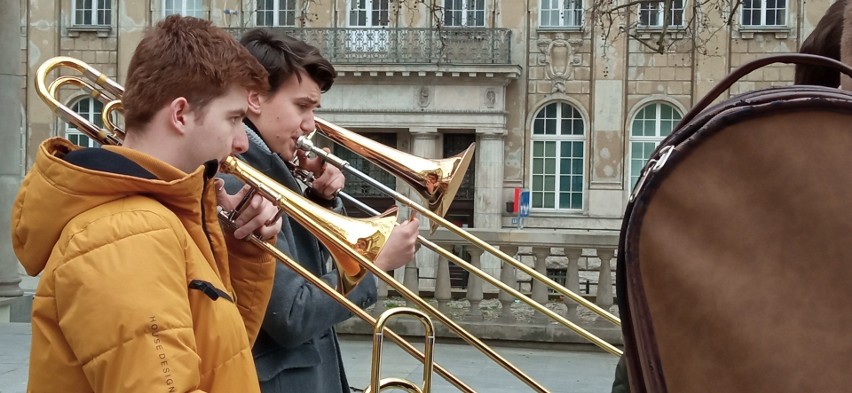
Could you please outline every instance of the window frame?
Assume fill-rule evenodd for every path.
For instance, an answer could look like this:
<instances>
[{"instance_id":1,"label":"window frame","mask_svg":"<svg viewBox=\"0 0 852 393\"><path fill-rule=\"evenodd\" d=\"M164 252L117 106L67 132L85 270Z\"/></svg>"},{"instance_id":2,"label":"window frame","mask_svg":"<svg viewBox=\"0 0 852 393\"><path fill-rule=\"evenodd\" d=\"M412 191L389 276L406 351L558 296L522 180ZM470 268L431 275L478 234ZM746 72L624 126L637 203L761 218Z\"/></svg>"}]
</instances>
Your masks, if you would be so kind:
<instances>
[{"instance_id":1,"label":"window frame","mask_svg":"<svg viewBox=\"0 0 852 393\"><path fill-rule=\"evenodd\" d=\"M88 96L82 96L75 99L70 100L68 107L73 111L91 123L99 127L104 128L102 115L105 105L95 98ZM83 147L100 147L100 143L70 123L61 122L65 124L64 137L73 143ZM85 137L89 143L85 146L79 145L78 137ZM84 102L88 102L88 110L85 112L81 112L79 106Z\"/></svg>"},{"instance_id":2,"label":"window frame","mask_svg":"<svg viewBox=\"0 0 852 393\"><path fill-rule=\"evenodd\" d=\"M166 2L170 0L163 0L161 1L162 8L162 17L164 18L170 15L177 15L194 17L202 19L207 19L205 13L204 4L204 0L171 0L175 3L180 2L181 6L179 12L171 12L171 13L167 11ZM187 14L187 4L191 1L197 1L199 6L197 10L198 14Z\"/></svg>"},{"instance_id":3,"label":"window frame","mask_svg":"<svg viewBox=\"0 0 852 393\"><path fill-rule=\"evenodd\" d=\"M85 3L85 0L76 0L72 2L72 8L71 12L72 18L71 26L93 26L98 27L107 26L111 26L112 22L112 0L92 0L92 6L87 8L83 6L81 10L80 5ZM83 23L79 20L78 13L82 13L81 17L85 20L88 13L93 23ZM99 8L101 4L105 5L105 8Z\"/></svg>"},{"instance_id":4,"label":"window frame","mask_svg":"<svg viewBox=\"0 0 852 393\"><path fill-rule=\"evenodd\" d=\"M538 108L530 124L530 149L529 156L530 162L529 173L530 178L529 187L531 194L531 212L548 213L568 213L573 214L584 213L588 206L587 196L588 188L588 151L589 147L587 139L589 130L588 116L582 111L579 105L569 100L558 100L545 103ZM570 167L574 164L570 161L579 158L580 172L579 189L573 189L570 184L567 190L563 192L561 182L566 175L570 181L576 176L576 172L562 173L561 167L566 164ZM545 133L547 129L546 121L553 120L556 127L552 133L540 134L536 133L536 123L539 120L545 121ZM542 148L546 152L540 157L536 156L537 145L543 142L555 142L554 157L548 157L546 143ZM569 143L569 150L573 151L576 143L580 144L580 157L572 155L566 157L561 154L565 143ZM571 132L566 134L562 129L563 123L568 122L575 131L579 120L580 133ZM554 116L550 118L546 112L551 105L556 105ZM554 159L552 170L552 174L547 173L547 163L549 159ZM553 190L548 190L546 184L548 177L553 177ZM542 159L542 173L536 173L537 159ZM542 176L542 189L536 189L537 176ZM579 195L579 206L573 204L572 195ZM560 207L562 203L561 198L568 198L567 207ZM566 107L574 111L566 116L562 111ZM553 207L546 207L548 197Z\"/></svg>"},{"instance_id":5,"label":"window frame","mask_svg":"<svg viewBox=\"0 0 852 393\"><path fill-rule=\"evenodd\" d=\"M788 0L749 0L751 1L760 3L758 7L747 6L745 2L741 5L739 21L741 27L747 29L759 29L768 28L768 29L789 27L788 23L790 12L790 5ZM768 15L770 11L776 11L781 10L783 14L781 21L775 24L766 24L767 15ZM746 24L745 20L747 9L748 7L748 11L759 11L760 23L757 24L751 23ZM776 2L776 7L771 9L767 6L769 1L773 1ZM777 3L784 1L784 5L781 9L777 7Z\"/></svg>"},{"instance_id":6,"label":"window frame","mask_svg":"<svg viewBox=\"0 0 852 393\"><path fill-rule=\"evenodd\" d=\"M364 8L358 8L357 0L347 0L347 12L346 17L347 27L364 28L382 28L390 26L391 0L365 0ZM364 12L364 17L363 24L352 24L363 22L358 20L361 17L357 17L353 21L353 13ZM383 11L386 18L384 21L380 19L376 24L373 17L373 13L378 13L381 18ZM378 7L373 6L378 2ZM386 8L382 9L383 4Z\"/></svg>"},{"instance_id":7,"label":"window frame","mask_svg":"<svg viewBox=\"0 0 852 393\"><path fill-rule=\"evenodd\" d=\"M660 29L664 28L664 13L665 1L639 3L637 10L637 27L644 29ZM686 16L686 12L688 0L681 0L679 9L674 2L671 10L672 14L671 23L665 27L670 28L680 29L685 27ZM643 19L642 15L645 11L653 16L657 20L653 23L643 23ZM676 23L679 14L680 23ZM652 19L649 14L648 19ZM653 4L657 6L652 8Z\"/></svg>"},{"instance_id":8,"label":"window frame","mask_svg":"<svg viewBox=\"0 0 852 393\"><path fill-rule=\"evenodd\" d=\"M298 23L297 13L298 7L298 0L273 0L273 10L261 10L261 0L255 0L255 6L256 14L254 20L255 26L262 27L296 27ZM292 13L292 24L281 24L280 18L282 10L282 3L288 4L292 8L283 10L286 13ZM271 24L260 24L258 19L260 18L262 12L271 12L273 20Z\"/></svg>"},{"instance_id":9,"label":"window frame","mask_svg":"<svg viewBox=\"0 0 852 393\"><path fill-rule=\"evenodd\" d=\"M487 1L483 0L444 0L443 14L441 19L444 27L453 28L479 28L486 27L486 23ZM475 13L481 13L482 17L481 24L469 24L470 15ZM453 22L456 19L448 15L448 13L460 13L461 17L461 24L447 23L448 19ZM451 3L455 1L461 2L461 8L458 9ZM481 10L475 8L476 4L481 2L482 6ZM475 7L470 7L472 2ZM476 20L474 16L474 21Z\"/></svg>"},{"instance_id":10,"label":"window frame","mask_svg":"<svg viewBox=\"0 0 852 393\"><path fill-rule=\"evenodd\" d=\"M539 27L546 29L571 28L582 28L584 25L585 12L583 6L583 0L539 0ZM549 16L553 13L559 13L558 20L559 24L545 24L545 12ZM573 7L553 7L553 3L561 3L565 5L570 5ZM549 2L549 8L545 9L544 2ZM570 19L575 19L570 23L566 22Z\"/></svg>"},{"instance_id":11,"label":"window frame","mask_svg":"<svg viewBox=\"0 0 852 393\"><path fill-rule=\"evenodd\" d=\"M627 180L628 184L626 188L628 192L632 192L638 180L641 176L641 170L645 165L653 152L665 138L669 136L674 129L678 126L684 115L682 108L669 101L656 99L652 99L639 105L630 120L628 140L628 149L626 161L628 165L627 172ZM645 135L635 136L634 133L635 126L640 114L644 114L645 109L656 105L654 121L654 135L649 136ZM641 165L635 166L637 161L633 156L636 143L654 143L653 148L646 152L641 161ZM662 114L663 106L669 106L678 118L663 119ZM661 134L661 125L664 120L673 121L668 134L664 135ZM638 168L638 173L634 173Z\"/></svg>"}]
</instances>

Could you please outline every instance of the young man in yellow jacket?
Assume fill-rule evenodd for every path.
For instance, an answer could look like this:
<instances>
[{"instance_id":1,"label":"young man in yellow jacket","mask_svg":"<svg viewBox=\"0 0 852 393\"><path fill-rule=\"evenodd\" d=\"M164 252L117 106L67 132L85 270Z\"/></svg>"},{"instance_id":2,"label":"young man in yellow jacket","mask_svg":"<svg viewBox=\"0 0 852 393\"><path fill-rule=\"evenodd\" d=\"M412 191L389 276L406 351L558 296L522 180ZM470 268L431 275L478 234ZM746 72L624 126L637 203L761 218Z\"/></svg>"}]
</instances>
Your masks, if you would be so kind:
<instances>
[{"instance_id":1,"label":"young man in yellow jacket","mask_svg":"<svg viewBox=\"0 0 852 393\"><path fill-rule=\"evenodd\" d=\"M223 233L217 220L217 205L230 210L240 195L228 196L214 178L220 159L247 150L247 142L242 126L248 90L267 89L267 74L254 58L227 33L200 19L170 16L149 31L136 49L129 67L124 101L126 132L123 146L82 149L59 137L44 141L18 195L13 208L13 244L17 255L29 274L41 275L33 303L31 349L28 392L259 392L251 350L269 299L275 260L241 238L253 233L273 242L281 220L272 221L276 208L258 196L252 200L233 234Z\"/></svg>"}]
</instances>

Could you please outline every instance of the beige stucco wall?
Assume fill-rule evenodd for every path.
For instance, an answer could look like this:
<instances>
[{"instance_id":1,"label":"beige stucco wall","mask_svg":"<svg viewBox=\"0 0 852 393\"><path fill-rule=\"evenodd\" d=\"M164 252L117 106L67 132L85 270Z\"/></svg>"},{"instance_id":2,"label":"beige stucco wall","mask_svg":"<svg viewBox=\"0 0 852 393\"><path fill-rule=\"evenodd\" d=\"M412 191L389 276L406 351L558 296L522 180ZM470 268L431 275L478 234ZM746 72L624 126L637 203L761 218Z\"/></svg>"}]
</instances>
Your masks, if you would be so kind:
<instances>
[{"instance_id":1,"label":"beige stucco wall","mask_svg":"<svg viewBox=\"0 0 852 393\"><path fill-rule=\"evenodd\" d=\"M655 100L664 101L686 111L732 69L745 62L772 53L794 51L824 13L830 0L792 1L786 30L742 33L737 27L721 30L714 35L704 32L706 54L683 42L664 54L656 54L622 35L603 42L598 27L588 23L583 29L539 29L539 0L487 0L486 26L512 29L511 68L466 67L457 76L452 73L461 69L451 64L386 66L360 65L341 67L344 76L326 98L332 117L341 122L361 126L382 126L398 130L401 142L411 139L406 129L424 126L487 134L500 133L503 152L499 174L502 180L482 210L502 218L497 226L512 227L511 216L502 212L515 187L530 187L530 128L537 111L550 102L566 101L578 108L586 120L586 169L584 209L580 212L535 213L525 222L528 227L554 228L618 229L630 185L625 157L628 151L630 119L642 105ZM21 1L25 16L22 49L26 55L27 86L24 90L27 125L27 161L31 164L35 147L45 138L62 133L61 127L35 93L31 81L37 67L51 56L66 55L82 59L122 83L131 55L145 28L162 18L162 0L114 1L112 25L108 32L69 32L71 1ZM239 27L251 22L253 1L206 0L204 13L219 26ZM313 1L307 9L306 27L346 27L346 2L342 0ZM763 69L731 88L731 94L769 86L792 83L793 67L785 65ZM408 1L392 13L392 27L429 27L434 22L427 5ZM426 111L415 101L423 85L431 88L431 106ZM487 89L495 89L496 107L482 106ZM236 15L225 15L224 7L241 12ZM720 19L709 12L710 23L720 23Z\"/></svg>"}]
</instances>

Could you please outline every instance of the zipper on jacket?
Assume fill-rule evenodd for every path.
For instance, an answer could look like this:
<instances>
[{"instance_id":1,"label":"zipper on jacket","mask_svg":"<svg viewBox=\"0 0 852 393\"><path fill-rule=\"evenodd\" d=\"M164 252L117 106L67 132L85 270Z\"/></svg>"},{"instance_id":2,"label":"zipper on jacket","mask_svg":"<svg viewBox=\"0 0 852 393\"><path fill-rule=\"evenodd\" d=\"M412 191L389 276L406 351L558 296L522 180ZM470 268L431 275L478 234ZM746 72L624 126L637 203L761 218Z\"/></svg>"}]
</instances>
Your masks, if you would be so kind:
<instances>
[{"instance_id":1,"label":"zipper on jacket","mask_svg":"<svg viewBox=\"0 0 852 393\"><path fill-rule=\"evenodd\" d=\"M218 162L215 160L211 160L204 163L205 168L204 171L204 183L201 198L201 217L202 229L211 251L214 255L215 259L215 252L208 228L207 227L206 217L205 198L208 186L212 177L217 173L218 167Z\"/></svg>"},{"instance_id":2,"label":"zipper on jacket","mask_svg":"<svg viewBox=\"0 0 852 393\"><path fill-rule=\"evenodd\" d=\"M192 280L189 284L189 288L192 289L199 290L203 293L209 297L214 301L221 297L233 302L232 298L225 292L217 288L209 282L201 280Z\"/></svg>"}]
</instances>

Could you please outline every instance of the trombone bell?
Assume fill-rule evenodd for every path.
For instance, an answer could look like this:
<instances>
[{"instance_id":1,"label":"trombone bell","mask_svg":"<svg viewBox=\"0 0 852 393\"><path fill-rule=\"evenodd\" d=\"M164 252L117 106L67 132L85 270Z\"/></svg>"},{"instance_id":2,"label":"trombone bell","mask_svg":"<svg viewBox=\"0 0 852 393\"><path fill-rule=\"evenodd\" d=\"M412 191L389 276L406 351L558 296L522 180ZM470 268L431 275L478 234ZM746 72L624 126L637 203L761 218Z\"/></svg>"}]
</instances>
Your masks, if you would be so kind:
<instances>
[{"instance_id":1,"label":"trombone bell","mask_svg":"<svg viewBox=\"0 0 852 393\"><path fill-rule=\"evenodd\" d=\"M316 130L333 141L349 149L393 174L407 183L419 194L423 197L430 211L441 217L445 216L459 188L472 159L475 149L475 143L471 144L467 149L455 156L442 159L428 159L405 153L377 142L329 122L315 117ZM433 232L437 227L437 223L431 222L431 228Z\"/></svg>"}]
</instances>

